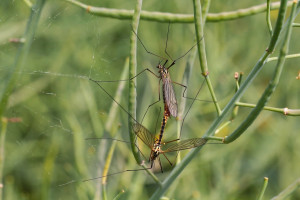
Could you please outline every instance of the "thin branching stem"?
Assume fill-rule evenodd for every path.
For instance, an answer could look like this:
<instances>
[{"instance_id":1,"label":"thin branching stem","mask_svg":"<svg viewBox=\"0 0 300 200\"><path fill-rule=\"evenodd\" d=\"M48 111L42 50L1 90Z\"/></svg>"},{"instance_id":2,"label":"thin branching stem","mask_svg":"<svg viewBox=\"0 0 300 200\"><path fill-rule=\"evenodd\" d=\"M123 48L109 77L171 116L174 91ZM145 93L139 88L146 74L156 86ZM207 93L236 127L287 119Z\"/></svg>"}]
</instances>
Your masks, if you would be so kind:
<instances>
[{"instance_id":1,"label":"thin branching stem","mask_svg":"<svg viewBox=\"0 0 300 200\"><path fill-rule=\"evenodd\" d=\"M217 99L213 89L211 81L209 76L209 72L207 64L206 52L205 45L205 40L203 28L201 6L200 0L193 0L194 8L195 26L197 42L198 50L198 54L200 63L200 67L203 75L204 76L209 90L213 101L215 105L218 115L222 114L221 113L221 110L219 104L217 103Z\"/></svg>"},{"instance_id":2,"label":"thin branching stem","mask_svg":"<svg viewBox=\"0 0 300 200\"><path fill-rule=\"evenodd\" d=\"M267 8L267 4L265 2L264 4L258 5L251 7L243 9L239 9L235 11L224 12L218 13L209 13L205 16L205 21L210 22L216 22L232 20L237 19L244 17L250 16L261 13L266 12ZM86 10L88 13L99 16L104 17L114 18L122 20L128 20L132 19L133 15L133 10L119 9L115 9L99 7L90 6L80 2L76 0L65 0ZM144 20L162 22L167 23L171 22L172 23L194 23L194 14L179 14L158 12L142 11L141 14L141 19ZM270 4L270 10L277 10L280 6L280 2L275 2ZM292 2L291 0L287 5L291 6Z\"/></svg>"},{"instance_id":3,"label":"thin branching stem","mask_svg":"<svg viewBox=\"0 0 300 200\"><path fill-rule=\"evenodd\" d=\"M288 59L292 58L296 58L300 57L300 54L289 54L291 55L286 55L285 58ZM266 62L269 62L278 60L278 57L272 57L268 58Z\"/></svg>"},{"instance_id":4,"label":"thin branching stem","mask_svg":"<svg viewBox=\"0 0 300 200\"><path fill-rule=\"evenodd\" d=\"M265 110L281 113L288 116L300 116L300 109L296 109L282 108L277 108L268 106L264 106L263 109L264 110ZM244 107L255 108L256 106L256 104L252 104L240 102L236 102L236 105L239 106Z\"/></svg>"},{"instance_id":5,"label":"thin branching stem","mask_svg":"<svg viewBox=\"0 0 300 200\"><path fill-rule=\"evenodd\" d=\"M264 180L263 185L259 194L257 200L262 200L263 198L263 196L267 187L268 183L268 178L266 177L264 177Z\"/></svg>"},{"instance_id":6,"label":"thin branching stem","mask_svg":"<svg viewBox=\"0 0 300 200\"><path fill-rule=\"evenodd\" d=\"M277 85L278 85L281 74L284 66L285 60L285 56L287 55L288 51L289 45L292 29L292 22L293 18L296 13L296 3L294 3L292 7L291 17L289 19L288 24L288 28L286 32L283 44L280 50L280 53L278 61L275 70L274 74L268 86L259 100L256 106L250 113L247 118L243 121L235 131L224 139L224 143L229 143L235 140L252 124L259 114L263 109L263 108L268 101L275 90ZM287 6L287 2L282 2L282 5L281 10L287 11L286 10ZM278 40L270 40L274 42L273 43L269 43L272 49L271 53L275 47L274 43L275 44ZM283 19L284 18L285 12L280 12L279 15L281 14ZM282 27L283 23L283 21L279 24L277 20L277 25ZM281 32L275 29L274 34L274 36L277 32L279 34Z\"/></svg>"},{"instance_id":7,"label":"thin branching stem","mask_svg":"<svg viewBox=\"0 0 300 200\"><path fill-rule=\"evenodd\" d=\"M300 186L300 178L297 179L297 180L290 185L284 190L276 196L271 199L272 200L283 200L285 199L298 189Z\"/></svg>"},{"instance_id":8,"label":"thin branching stem","mask_svg":"<svg viewBox=\"0 0 300 200\"><path fill-rule=\"evenodd\" d=\"M203 26L204 26L207 19L207 15L209 14L209 11L211 0L205 0L203 1L202 12L202 20Z\"/></svg>"},{"instance_id":9,"label":"thin branching stem","mask_svg":"<svg viewBox=\"0 0 300 200\"><path fill-rule=\"evenodd\" d=\"M272 31L273 33L272 26L270 17L270 13L271 7L270 0L267 0L267 9L266 18L267 24L269 31L271 37L272 35Z\"/></svg>"},{"instance_id":10,"label":"thin branching stem","mask_svg":"<svg viewBox=\"0 0 300 200\"><path fill-rule=\"evenodd\" d=\"M3 172L5 157L5 141L7 128L7 124L8 122L6 118L2 118L1 121L0 141L0 200L4 199L3 198L3 189L4 185L3 180Z\"/></svg>"},{"instance_id":11,"label":"thin branching stem","mask_svg":"<svg viewBox=\"0 0 300 200\"><path fill-rule=\"evenodd\" d=\"M20 72L25 64L34 36L40 16L45 0L38 0L36 4L31 8L31 12L23 38L24 38L26 42L24 43L19 43L20 46L16 55L14 63L11 68L11 72L7 79L8 80L5 85L0 101L0 119L1 119L6 108L8 101L9 97L11 94L19 78Z\"/></svg>"},{"instance_id":12,"label":"thin branching stem","mask_svg":"<svg viewBox=\"0 0 300 200\"><path fill-rule=\"evenodd\" d=\"M138 31L138 28L142 6L142 0L137 0L135 9L134 14L132 18L132 28L133 30L131 34L130 41L130 49L129 70L129 79L136 76L137 72L137 38L135 33L139 32ZM136 98L137 94L136 89L137 83L136 79L133 79L129 81L129 99L128 110L132 117L136 119L136 109L137 105ZM136 140L135 141L136 136L134 132L131 127L133 127L134 120L130 117L128 118L129 130L130 140L131 144L132 152L138 164L142 164L143 163L138 150L135 144ZM142 166L153 179L154 181L160 185L160 182L158 178L149 170L143 165Z\"/></svg>"},{"instance_id":13,"label":"thin branching stem","mask_svg":"<svg viewBox=\"0 0 300 200\"><path fill-rule=\"evenodd\" d=\"M138 28L140 16L142 5L142 0L137 0L136 5L132 19L132 28L133 30L131 34L130 41L130 49L129 70L129 78L131 77L135 77L137 72L137 38L135 34L138 30ZM135 120L136 118L136 109L137 105L136 98L137 97L136 88L137 83L136 79L133 79L129 81L129 99L128 110L131 115ZM134 132L131 128L132 127L134 122L132 118L128 118L129 129L129 133L132 151L137 163L140 164L142 163L137 147L135 145L135 140L136 136Z\"/></svg>"}]
</instances>

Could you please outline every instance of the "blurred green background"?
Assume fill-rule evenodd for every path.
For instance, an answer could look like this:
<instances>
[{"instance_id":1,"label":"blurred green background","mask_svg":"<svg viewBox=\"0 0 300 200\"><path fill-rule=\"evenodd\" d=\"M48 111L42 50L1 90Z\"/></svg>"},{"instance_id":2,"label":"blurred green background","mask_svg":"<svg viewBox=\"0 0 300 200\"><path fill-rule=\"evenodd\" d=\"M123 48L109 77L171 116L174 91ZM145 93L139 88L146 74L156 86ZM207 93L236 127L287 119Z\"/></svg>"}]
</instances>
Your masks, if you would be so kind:
<instances>
[{"instance_id":1,"label":"blurred green background","mask_svg":"<svg viewBox=\"0 0 300 200\"><path fill-rule=\"evenodd\" d=\"M4 116L8 118L21 118L21 122L8 124L5 146L4 177L4 199L92 199L100 193L101 180L75 183L58 186L73 180L80 180L96 177L103 169L104 160L111 141L84 140L89 137L113 137L107 134L103 136L104 128L112 101L96 84L82 77L89 77L99 80L118 80L123 70L125 59L129 56L130 20L120 20L94 16L75 6L64 1L48 1L45 5L31 49L17 85L9 101L9 107ZM165 195L172 199L254 199L259 193L264 177L269 177L269 184L265 194L265 200L274 196L300 177L300 159L299 118L263 111L253 125L236 141L228 145L207 145L178 178ZM216 95L223 108L235 91L234 72L244 72L245 77L265 50L270 38L265 19L265 13L230 21L215 23L205 23L205 38L209 70ZM21 37L25 29L30 10L23 1L2 1L0 6L1 82L11 73L10 68L14 62L18 44L10 43L8 39ZM108 178L107 189L109 200L124 190L123 199L147 199L157 187L147 172L125 172ZM296 78L299 68L299 58L287 60L280 83L267 105L275 107L300 108L299 82ZM213 103L195 102L184 124L182 138L201 137L217 115ZM163 56L168 24L141 20L138 34L148 49ZM171 24L168 47L169 54L174 58L178 57L188 50L195 42L194 24ZM138 120L140 120L148 105L157 99L158 80L152 75L145 73L138 78ZM241 102L256 103L271 78L276 62L269 62L242 98ZM143 2L143 10L178 13L193 13L192 1L164 1L155 0ZM139 168L132 155L128 144L117 142L112 164L109 173ZM210 13L230 11L264 3L264 1L224 1L211 1ZM127 115L119 108L113 131L117 138L128 141ZM155 67L159 59L146 53L142 46L138 43L138 71L147 68L157 71ZM200 70L197 56L189 83L187 96L194 97L203 80ZM107 8L134 9L135 1L106 1L97 2L89 0L83 3ZM179 61L171 70L172 80L181 83L188 56ZM225 136L234 130L250 111L250 108L240 108L239 114L234 122L219 134ZM153 131L160 104L150 109L143 124ZM173 118L167 123L166 138L176 138L177 121ZM290 54L299 52L298 38L300 29L294 28L290 49ZM164 179L172 169L163 158L164 174L157 169L156 173L160 180ZM119 83L107 83L102 85L114 96ZM211 100L206 86L201 90L199 99ZM127 83L120 102L127 109ZM278 11L272 11L271 18L274 26ZM289 199L300 199L299 189ZM175 86L179 102L182 87Z\"/></svg>"}]
</instances>

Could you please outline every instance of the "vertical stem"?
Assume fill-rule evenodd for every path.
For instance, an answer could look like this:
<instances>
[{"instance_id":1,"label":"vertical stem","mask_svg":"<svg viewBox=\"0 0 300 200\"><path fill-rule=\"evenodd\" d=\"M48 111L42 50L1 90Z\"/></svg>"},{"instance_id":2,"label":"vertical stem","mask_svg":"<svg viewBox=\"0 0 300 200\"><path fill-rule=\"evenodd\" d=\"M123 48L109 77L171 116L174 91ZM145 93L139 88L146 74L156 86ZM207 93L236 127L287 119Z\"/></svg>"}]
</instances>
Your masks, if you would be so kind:
<instances>
[{"instance_id":1,"label":"vertical stem","mask_svg":"<svg viewBox=\"0 0 300 200\"><path fill-rule=\"evenodd\" d=\"M3 198L3 189L4 185L3 180L3 170L4 166L5 152L5 139L7 127L7 123L8 123L6 119L4 117L1 121L1 125L0 140L0 200L4 199Z\"/></svg>"},{"instance_id":2,"label":"vertical stem","mask_svg":"<svg viewBox=\"0 0 300 200\"><path fill-rule=\"evenodd\" d=\"M268 183L268 178L266 177L264 177L264 182L262 188L258 197L257 200L262 200L263 198L263 196L267 187Z\"/></svg>"},{"instance_id":3,"label":"vertical stem","mask_svg":"<svg viewBox=\"0 0 300 200\"><path fill-rule=\"evenodd\" d=\"M195 25L196 35L198 43L197 42L199 59L200 63L200 66L202 73L205 78L206 82L212 98L216 108L216 110L219 116L221 114L221 110L218 103L217 104L217 99L214 92L211 81L210 80L209 73L207 65L207 62L205 48L205 40L203 32L203 25L202 18L201 5L200 0L193 0L194 8L194 13Z\"/></svg>"},{"instance_id":4,"label":"vertical stem","mask_svg":"<svg viewBox=\"0 0 300 200\"><path fill-rule=\"evenodd\" d=\"M205 24L207 16L210 6L211 0L204 0L203 5L202 13L202 17L203 27Z\"/></svg>"},{"instance_id":5,"label":"vertical stem","mask_svg":"<svg viewBox=\"0 0 300 200\"><path fill-rule=\"evenodd\" d=\"M26 59L30 49L37 26L40 16L45 0L38 0L35 5L31 8L31 12L23 38L25 39L25 43L19 43L20 46L16 55L14 64L13 65L11 69L11 72L7 79L8 80L4 88L4 92L1 94L3 94L0 100L0 119L1 119L6 108L8 101L8 99L10 95L13 90L18 79L21 71L23 67L26 62Z\"/></svg>"},{"instance_id":6,"label":"vertical stem","mask_svg":"<svg viewBox=\"0 0 300 200\"><path fill-rule=\"evenodd\" d=\"M272 31L273 33L270 17L270 0L267 0L267 8L266 19L270 35L271 37L272 35Z\"/></svg>"},{"instance_id":7,"label":"vertical stem","mask_svg":"<svg viewBox=\"0 0 300 200\"><path fill-rule=\"evenodd\" d=\"M109 152L107 156L106 162L103 170L103 174L101 174L105 177L102 178L102 196L103 200L106 200L107 198L107 191L106 189L107 177L106 177L108 173L112 159L116 144L116 140L114 140L111 145L109 151Z\"/></svg>"},{"instance_id":8,"label":"vertical stem","mask_svg":"<svg viewBox=\"0 0 300 200\"><path fill-rule=\"evenodd\" d=\"M130 43L130 51L129 72L129 78L136 76L137 68L137 58L136 54L137 50L137 36L133 33L137 33L140 16L142 5L142 0L137 0L132 20L132 27L134 32L132 32L131 34ZM136 79L133 79L129 81L129 101L128 110L131 115L136 119L136 85L137 87ZM131 144L132 152L138 164L142 163L141 162L141 159L137 148L135 145L135 140L136 136L132 129L134 121L129 116L128 120L129 128L129 133Z\"/></svg>"}]
</instances>

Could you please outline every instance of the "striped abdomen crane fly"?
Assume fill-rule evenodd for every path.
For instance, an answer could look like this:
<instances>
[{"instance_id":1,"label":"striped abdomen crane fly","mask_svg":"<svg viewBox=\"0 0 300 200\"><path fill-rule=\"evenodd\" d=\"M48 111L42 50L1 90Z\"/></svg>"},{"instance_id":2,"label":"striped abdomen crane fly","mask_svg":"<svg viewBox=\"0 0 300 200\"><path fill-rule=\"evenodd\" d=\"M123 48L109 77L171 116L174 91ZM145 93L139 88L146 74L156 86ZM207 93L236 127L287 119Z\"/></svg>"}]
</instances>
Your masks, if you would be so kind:
<instances>
[{"instance_id":1,"label":"striped abdomen crane fly","mask_svg":"<svg viewBox=\"0 0 300 200\"><path fill-rule=\"evenodd\" d=\"M153 134L146 128L142 125L118 102L96 81L93 81L127 114L134 122L131 128L135 134L150 150L149 163L150 161L150 170L153 166L154 162L158 157L159 164L161 168L161 171L163 171L159 156L162 153L167 160L172 166L172 164L165 154L165 153L174 152L198 147L203 145L208 141L204 138L195 138L183 140L176 139L171 141L166 142L162 142L163 133L165 124L164 120L166 120L169 115L168 110L165 108L163 120L161 127L159 136L157 137ZM190 109L199 93L201 89L203 84L202 84L200 88L197 93L197 94L184 117L183 120L185 119ZM167 144L171 144L165 149L161 148ZM179 141L173 144L170 143L177 141ZM134 170L125 170L128 171L136 171ZM96 138L90 138L93 139L98 139Z\"/></svg>"},{"instance_id":2,"label":"striped abdomen crane fly","mask_svg":"<svg viewBox=\"0 0 300 200\"><path fill-rule=\"evenodd\" d=\"M163 145L177 141L178 140L174 140L167 142L162 143L161 139L163 139L159 136L158 138L139 123L135 123L132 128L135 133L143 142L146 145L151 149L151 151L149 159L151 169L153 166L154 161L158 158L159 163L161 170L162 173L163 171L159 156L161 153L166 158L168 162L169 162L171 166L172 164L165 154L166 153L184 150L193 148L198 147L204 145L207 141L206 139L202 138L194 138L190 139L182 140L176 143L172 144L164 150L162 148Z\"/></svg>"}]
</instances>

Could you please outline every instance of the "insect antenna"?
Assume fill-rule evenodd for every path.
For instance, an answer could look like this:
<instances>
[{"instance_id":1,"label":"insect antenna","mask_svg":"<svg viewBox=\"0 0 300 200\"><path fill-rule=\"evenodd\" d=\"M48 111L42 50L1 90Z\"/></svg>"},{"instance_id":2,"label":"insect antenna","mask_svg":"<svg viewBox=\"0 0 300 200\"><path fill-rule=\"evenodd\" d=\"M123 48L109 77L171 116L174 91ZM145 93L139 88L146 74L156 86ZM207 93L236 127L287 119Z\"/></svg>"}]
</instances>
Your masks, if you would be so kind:
<instances>
[{"instance_id":1,"label":"insect antenna","mask_svg":"<svg viewBox=\"0 0 300 200\"><path fill-rule=\"evenodd\" d=\"M135 34L143 47L147 53L148 53L155 56L163 59L164 60L169 60L164 57L158 55L147 50L146 46L144 45L142 41L138 35L133 29L132 27L133 34L134 33Z\"/></svg>"},{"instance_id":2,"label":"insect antenna","mask_svg":"<svg viewBox=\"0 0 300 200\"><path fill-rule=\"evenodd\" d=\"M169 34L170 27L170 23L169 21L168 27L167 36L165 46L165 52L168 57L173 61L172 57L171 57L167 51L168 38Z\"/></svg>"}]
</instances>

